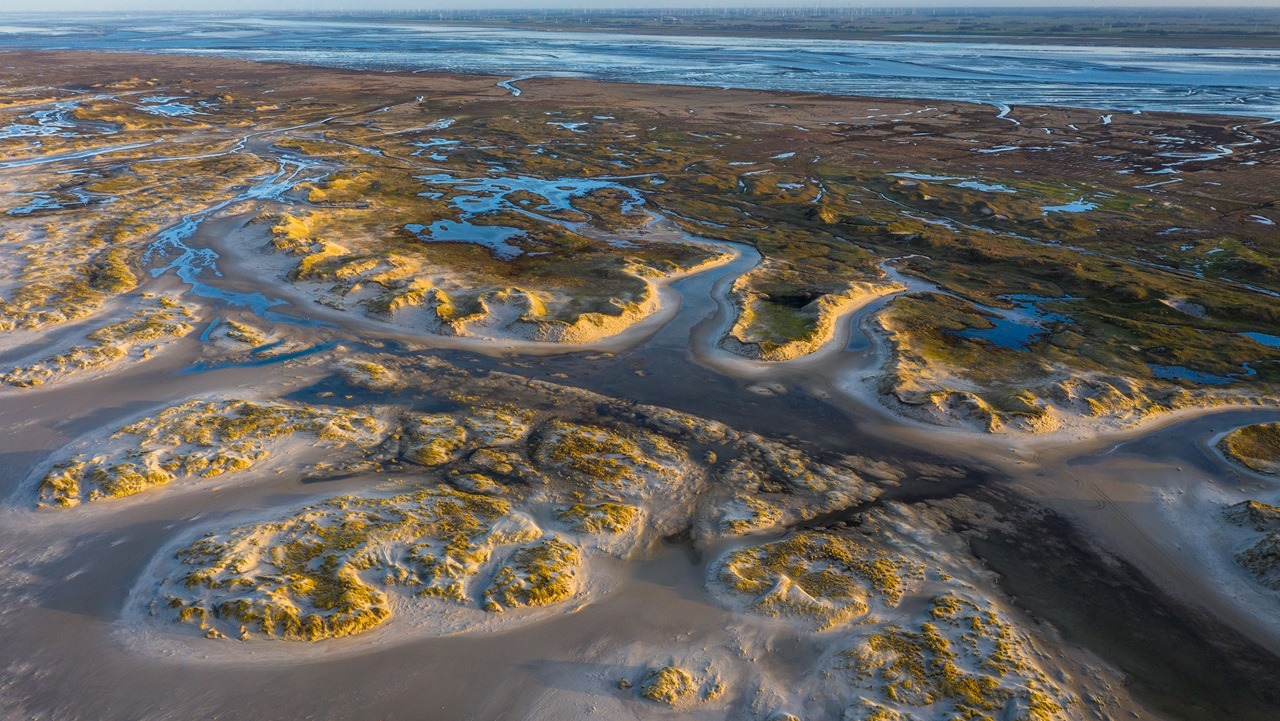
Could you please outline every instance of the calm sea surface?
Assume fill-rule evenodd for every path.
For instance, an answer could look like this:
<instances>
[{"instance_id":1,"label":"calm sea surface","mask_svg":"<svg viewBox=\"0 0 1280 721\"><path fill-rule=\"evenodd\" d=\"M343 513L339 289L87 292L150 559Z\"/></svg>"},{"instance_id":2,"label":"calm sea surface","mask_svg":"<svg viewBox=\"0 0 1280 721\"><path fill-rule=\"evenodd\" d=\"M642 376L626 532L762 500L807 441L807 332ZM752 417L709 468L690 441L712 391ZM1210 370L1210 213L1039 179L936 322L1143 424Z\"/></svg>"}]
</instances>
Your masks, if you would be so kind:
<instances>
[{"instance_id":1,"label":"calm sea surface","mask_svg":"<svg viewBox=\"0 0 1280 721\"><path fill-rule=\"evenodd\" d=\"M367 19L321 20L245 17L96 17L0 16L0 48L119 50L206 54L351 68L468 72L512 76L539 75L571 76L630 82L666 83L893 97L964 100L997 104L1042 104L1090 107L1102 110L1222 113L1280 118L1280 50L1237 48L1085 47L1061 45L1021 45L1004 42L872 41L653 36L450 27L421 23Z\"/></svg>"}]
</instances>

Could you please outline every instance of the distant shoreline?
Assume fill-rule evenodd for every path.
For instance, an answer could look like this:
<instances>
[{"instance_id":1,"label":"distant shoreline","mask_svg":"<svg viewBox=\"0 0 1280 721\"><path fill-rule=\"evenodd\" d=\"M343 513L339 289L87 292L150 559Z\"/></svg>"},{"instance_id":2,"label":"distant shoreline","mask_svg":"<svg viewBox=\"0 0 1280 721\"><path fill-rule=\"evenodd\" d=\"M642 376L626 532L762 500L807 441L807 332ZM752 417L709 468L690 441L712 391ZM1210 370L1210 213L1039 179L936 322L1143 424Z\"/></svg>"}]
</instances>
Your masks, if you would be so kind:
<instances>
[{"instance_id":1,"label":"distant shoreline","mask_svg":"<svg viewBox=\"0 0 1280 721\"><path fill-rule=\"evenodd\" d=\"M425 24L443 27L521 30L555 33L612 33L648 36L802 39L849 41L1008 43L1036 46L1061 45L1088 47L1156 47L1202 49L1280 48L1280 8L1244 7L1202 8L932 8L905 9L848 7L769 10L761 8L673 10L669 9L563 10L532 12L513 10L471 11L443 11L210 13L159 11L130 12L122 17L173 17L217 19L243 17L351 21L362 20L393 24ZM0 20L97 21L122 14L0 11Z\"/></svg>"},{"instance_id":2,"label":"distant shoreline","mask_svg":"<svg viewBox=\"0 0 1280 721\"><path fill-rule=\"evenodd\" d=\"M97 16L77 21L60 16L0 25L0 51L124 52L229 58L351 70L460 73L504 77L572 77L624 83L790 92L836 96L958 101L996 106L1080 107L1119 113L1171 112L1280 120L1280 49L1191 49L1171 47L1124 48L1004 42L990 37L981 42L919 38L839 43L810 37L797 39L653 33L628 35L602 29L587 33L457 24L457 33L438 23L351 16L266 20L258 16L154 16L145 18ZM316 43L333 27L343 28L342 39L320 49ZM381 38L395 38L397 51L388 53L376 50Z\"/></svg>"},{"instance_id":3,"label":"distant shoreline","mask_svg":"<svg viewBox=\"0 0 1280 721\"><path fill-rule=\"evenodd\" d=\"M0 43L0 56L44 56L53 59L102 56L120 58L127 62L168 58L215 60L288 70L320 69L335 73L370 74L391 77L480 78L494 80L494 87L509 93L500 83L537 81L623 88L630 87L676 91L717 91L733 93L760 94L782 98L817 98L863 103L900 103L918 107L941 103L954 103L962 106L1001 109L993 103L980 100L941 97L811 91L780 88L759 88L673 82L644 81L533 73L517 78L480 70L411 70L399 67L358 67L341 64L326 64L293 59L265 59L211 50L181 52L163 49L131 50L90 48L72 49L6 47ZM1263 113L1236 113L1202 110L1145 110L1139 112L1095 105L1036 102L1012 102L1010 107L1061 112L1085 112L1106 114L1180 118L1199 121L1269 125L1280 124L1280 117Z\"/></svg>"},{"instance_id":4,"label":"distant shoreline","mask_svg":"<svg viewBox=\"0 0 1280 721\"><path fill-rule=\"evenodd\" d=\"M1135 34L1099 36L1070 35L971 34L959 33L901 33L849 30L841 31L728 28L697 26L641 26L635 27L580 25L546 25L527 22L469 21L433 20L431 24L446 27L472 27L558 33L574 33L625 34L666 37L712 38L719 37L894 42L944 42L990 44L1010 44L1036 46L1067 45L1085 47L1154 47L1200 49L1280 48L1280 29L1273 35L1247 36L1220 34Z\"/></svg>"}]
</instances>

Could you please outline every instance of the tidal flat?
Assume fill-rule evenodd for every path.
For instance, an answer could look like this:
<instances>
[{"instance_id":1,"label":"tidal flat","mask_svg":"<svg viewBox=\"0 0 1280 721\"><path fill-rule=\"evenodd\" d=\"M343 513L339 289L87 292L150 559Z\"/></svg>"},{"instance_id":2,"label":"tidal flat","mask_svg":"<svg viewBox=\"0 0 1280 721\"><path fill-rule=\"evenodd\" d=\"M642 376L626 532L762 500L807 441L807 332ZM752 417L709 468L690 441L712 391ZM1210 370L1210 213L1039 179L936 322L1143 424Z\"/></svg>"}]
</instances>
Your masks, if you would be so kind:
<instances>
[{"instance_id":1,"label":"tidal flat","mask_svg":"<svg viewBox=\"0 0 1280 721\"><path fill-rule=\"evenodd\" d=\"M0 717L193 718L216 706L226 718L1106 719L1272 718L1280 703L1279 349L1280 237L1273 226L1280 127L1263 118L897 100L540 78L337 70L207 57L8 51L0 53L0 483Z\"/></svg>"}]
</instances>

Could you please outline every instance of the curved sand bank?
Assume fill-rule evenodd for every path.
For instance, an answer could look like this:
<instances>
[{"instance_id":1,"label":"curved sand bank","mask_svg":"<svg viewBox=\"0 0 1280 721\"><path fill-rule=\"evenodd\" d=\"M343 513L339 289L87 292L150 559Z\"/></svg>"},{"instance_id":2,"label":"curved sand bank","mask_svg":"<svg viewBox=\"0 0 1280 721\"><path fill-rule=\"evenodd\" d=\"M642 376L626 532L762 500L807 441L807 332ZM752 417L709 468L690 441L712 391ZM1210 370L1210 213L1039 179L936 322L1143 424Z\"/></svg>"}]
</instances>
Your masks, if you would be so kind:
<instances>
[{"instance_id":1,"label":"curved sand bank","mask_svg":"<svg viewBox=\"0 0 1280 721\"><path fill-rule=\"evenodd\" d=\"M823 334L786 346L793 356L785 358L763 357L770 354L733 338L733 330L740 320L739 305L735 297L737 281L762 264L762 256L753 247L740 246L750 267L735 275L719 279L709 292L716 305L716 312L695 326L690 337L691 350L698 362L727 375L753 381L782 380L796 372L827 374L830 366L841 366L849 356L862 356L864 351L848 352L855 328L860 327L865 318L873 316L897 295L908 291L910 287L892 274L887 284L860 284L839 300L827 300L830 296L823 298ZM885 271L890 271L887 260L880 264Z\"/></svg>"},{"instance_id":2,"label":"curved sand bank","mask_svg":"<svg viewBox=\"0 0 1280 721\"><path fill-rule=\"evenodd\" d=\"M750 304L753 295L743 287L742 279L762 265L763 256L751 246L689 235L662 215L654 215L642 233L650 239L715 247L720 253L695 266L670 274L635 273L645 286L636 300L616 303L617 313L584 313L572 322L549 319L543 294L517 287L490 291L481 296L481 312L448 321L419 309L416 320L398 317L407 310L395 307L386 318L365 314L358 316L315 302L322 291L307 292L307 283L274 286L272 291L307 303L310 313L345 326L358 325L424 347L538 355L585 351L619 352L632 349L674 318L680 305L680 293L671 287L676 281L719 269L723 271L710 292L718 307L716 316L695 328L691 338L694 355L703 363L729 375L760 381L798 371L819 374L834 391L911 423L977 437L1035 437L1050 445L1067 439L1077 441L1147 426L1156 418L1210 408L1249 405L1232 396L1202 396L1186 407L1133 409L1111 415L1088 414L1086 398L1076 405L1051 406L1038 421L992 424L965 410L966 399L951 392L938 401L925 391L910 399L882 388L885 368L894 358L894 344L877 315L896 295L926 292L952 295L931 282L896 270L893 257L880 262L888 282L851 284L846 293L824 296L814 303L820 329L808 338L772 347L751 339L744 329L742 308ZM282 254L257 253L250 262L238 245L226 261L247 266L241 277L287 276L289 260ZM855 324L866 337L866 347L855 352L857 370L851 371L846 351ZM217 247L217 237L209 237L209 245Z\"/></svg>"},{"instance_id":3,"label":"curved sand bank","mask_svg":"<svg viewBox=\"0 0 1280 721\"><path fill-rule=\"evenodd\" d=\"M189 239L192 245L210 249L218 255L219 285L232 284L280 301L283 314L289 314L288 305L304 310L308 318L425 348L455 349L486 353L546 355L587 351L620 352L636 346L674 318L680 306L680 293L671 286L678 281L722 269L736 277L743 247L732 243L705 239L685 233L660 216L645 226L644 238L661 242L685 243L713 249L715 254L695 265L665 274L637 271L633 276L644 285L640 299L616 304L617 313L584 313L572 322L548 318L542 292L518 288L496 289L482 294L482 312L444 322L432 309L421 306L392 308L389 313L373 314L337 306L329 301L326 284L285 281L296 260L271 249L268 242L250 230L254 212L211 218Z\"/></svg>"},{"instance_id":4,"label":"curved sand bank","mask_svg":"<svg viewBox=\"0 0 1280 721\"><path fill-rule=\"evenodd\" d=\"M935 413L920 404L909 404L884 386L885 370L894 357L893 341L881 325L878 315L892 299L907 292L938 292L932 283L902 274L891 267L892 258L881 264L893 281L904 288L866 299L839 316L829 340L810 354L788 360L772 361L745 358L724 348L721 339L726 338L735 317L730 293L731 279L722 279L711 293L719 305L717 315L703 322L692 334L691 343L697 361L722 373L754 382L761 389L781 390L791 383L806 386L826 398L840 398L853 403L859 414L870 413L905 429L927 432L931 438L940 433L963 442L1007 449L1012 442L1017 448L1043 450L1086 443L1116 443L1183 421L1215 413L1245 409L1267 409L1280 406L1280 402L1230 394L1193 396L1189 405L1169 408L1151 407L1125 414L1094 416L1083 407L1055 407L1050 411L1052 424L1045 426L1006 424L994 429L976 417Z\"/></svg>"},{"instance_id":5,"label":"curved sand bank","mask_svg":"<svg viewBox=\"0 0 1280 721\"><path fill-rule=\"evenodd\" d=\"M879 299L905 291L907 286L895 282L885 283L852 282L841 292L823 295L801 310L814 317L814 328L807 336L780 343L768 341L752 330L750 319L754 314L752 307L760 301L760 295L750 290L743 281L748 277L744 275L738 278L728 296L737 311L737 316L729 330L719 343L720 347L733 353L754 360L772 362L788 361L813 354L836 341L837 328L859 311Z\"/></svg>"},{"instance_id":6,"label":"curved sand bank","mask_svg":"<svg viewBox=\"0 0 1280 721\"><path fill-rule=\"evenodd\" d=\"M539 292L512 288L486 292L479 297L480 311L463 318L448 320L436 316L436 332L441 335L509 343L524 342L565 346L587 349L601 349L606 341L621 340L624 334L636 335L637 325L659 325L673 317L679 304L679 294L667 289L676 281L728 265L738 255L730 246L709 241L699 241L707 246L720 248L722 252L702 262L674 273L659 275L635 274L644 285L638 296L628 301L611 299L612 312L595 311L581 314L571 321L549 318L546 304ZM392 312L390 322L394 323L396 314Z\"/></svg>"},{"instance_id":7,"label":"curved sand bank","mask_svg":"<svg viewBox=\"0 0 1280 721\"><path fill-rule=\"evenodd\" d=\"M910 386L894 388L889 383L894 364L902 362L890 333L879 317L871 316L863 329L875 357L874 374L847 374L833 381L837 390L865 405L874 405L910 423L961 436L999 438L1002 443L1016 438L1020 444L1039 447L1073 444L1099 439L1113 442L1184 419L1222 410L1279 407L1280 400L1215 389L1188 390L1176 385L1123 376L1079 373L1066 368L1034 389L1039 412L1025 416L995 413L970 386L961 379L949 384L947 377L934 378L911 369L907 375L912 378Z\"/></svg>"},{"instance_id":8,"label":"curved sand bank","mask_svg":"<svg viewBox=\"0 0 1280 721\"><path fill-rule=\"evenodd\" d=\"M940 432L971 441L989 439L1006 447L1012 439L1021 447L1047 448L1096 440L1114 442L1182 420L1217 411L1280 406L1280 400L1247 396L1225 390L1201 389L1193 394L1177 386L1140 379L1079 375L1064 368L1061 379L1069 383L1083 381L1079 397L1069 397L1067 403L1045 398L1043 416L995 423L975 412L982 410L981 398L961 392L923 389L907 394L886 386L888 371L899 358L891 332L885 328L879 313L897 296L916 293L951 294L930 281L902 273L892 263L903 258L890 258L879 263L895 290L858 304L836 323L832 339L811 354L787 361L748 360L729 353L721 344L708 350L706 332L694 336L695 355L705 364L725 373L778 388L790 381L820 387L823 397L837 396L852 401L862 413L869 410L883 418L934 433ZM721 309L711 338L728 337L734 312L728 284L719 284L715 292ZM1105 388L1129 388L1133 396L1109 399L1118 405L1110 412L1099 412L1097 401L1108 401L1090 394L1089 383L1095 382ZM864 340L849 341L855 328ZM1159 398L1167 398L1171 405L1159 405Z\"/></svg>"}]
</instances>

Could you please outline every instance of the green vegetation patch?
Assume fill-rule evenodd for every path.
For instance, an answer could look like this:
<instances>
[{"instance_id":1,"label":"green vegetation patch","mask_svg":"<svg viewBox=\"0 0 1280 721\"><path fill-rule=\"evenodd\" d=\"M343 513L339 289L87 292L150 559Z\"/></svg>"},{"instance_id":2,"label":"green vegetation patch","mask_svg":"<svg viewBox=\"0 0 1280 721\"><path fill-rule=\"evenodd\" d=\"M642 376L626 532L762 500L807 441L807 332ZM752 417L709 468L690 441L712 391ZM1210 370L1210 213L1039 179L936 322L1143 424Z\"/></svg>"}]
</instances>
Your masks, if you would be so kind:
<instances>
[{"instance_id":1,"label":"green vegetation patch","mask_svg":"<svg viewBox=\"0 0 1280 721\"><path fill-rule=\"evenodd\" d=\"M1235 430L1219 440L1218 447L1227 458L1258 472L1274 474L1280 472L1280 423L1271 423L1246 426Z\"/></svg>"}]
</instances>

